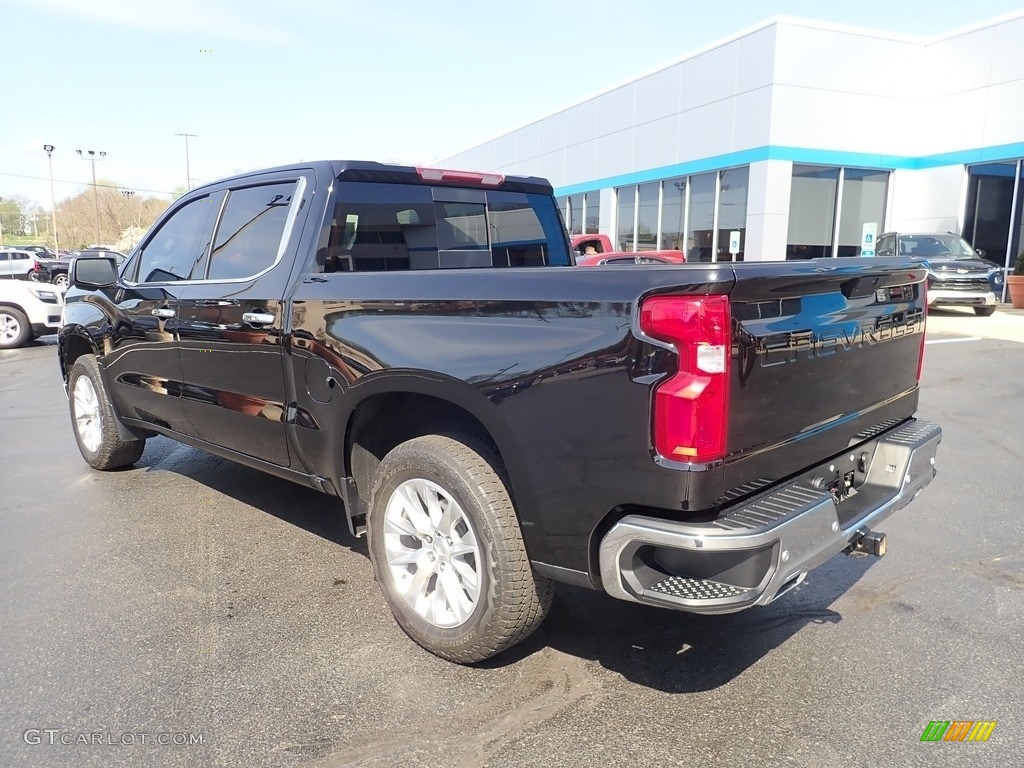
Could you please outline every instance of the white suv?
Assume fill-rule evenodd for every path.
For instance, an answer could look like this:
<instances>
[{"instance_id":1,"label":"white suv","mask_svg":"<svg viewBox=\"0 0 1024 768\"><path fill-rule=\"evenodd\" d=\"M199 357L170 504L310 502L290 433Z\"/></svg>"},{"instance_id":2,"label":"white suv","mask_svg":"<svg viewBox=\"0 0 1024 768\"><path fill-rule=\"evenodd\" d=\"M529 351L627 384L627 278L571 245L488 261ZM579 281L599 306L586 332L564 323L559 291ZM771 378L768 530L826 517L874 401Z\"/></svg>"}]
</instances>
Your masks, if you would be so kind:
<instances>
[{"instance_id":1,"label":"white suv","mask_svg":"<svg viewBox=\"0 0 1024 768\"><path fill-rule=\"evenodd\" d=\"M53 286L22 281L0 280L0 350L16 348L41 335L55 333L59 330L64 302L62 293Z\"/></svg>"},{"instance_id":2,"label":"white suv","mask_svg":"<svg viewBox=\"0 0 1024 768\"><path fill-rule=\"evenodd\" d=\"M0 250L0 279L8 279L12 278L25 280L30 279L34 272L35 258L32 253L21 250L6 248Z\"/></svg>"}]
</instances>

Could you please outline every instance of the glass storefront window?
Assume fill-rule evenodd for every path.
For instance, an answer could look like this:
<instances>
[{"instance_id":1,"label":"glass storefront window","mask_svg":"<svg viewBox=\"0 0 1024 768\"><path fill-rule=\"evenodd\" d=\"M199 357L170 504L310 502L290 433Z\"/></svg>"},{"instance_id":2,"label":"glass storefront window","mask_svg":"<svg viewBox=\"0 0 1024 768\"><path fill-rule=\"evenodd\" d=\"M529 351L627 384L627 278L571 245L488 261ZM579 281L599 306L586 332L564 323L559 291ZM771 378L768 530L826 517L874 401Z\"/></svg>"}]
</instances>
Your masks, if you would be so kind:
<instances>
[{"instance_id":1,"label":"glass storefront window","mask_svg":"<svg viewBox=\"0 0 1024 768\"><path fill-rule=\"evenodd\" d=\"M685 176L616 189L616 247L621 251L678 250L685 252L688 261L714 262L716 246L719 260L734 260L729 247L732 234L738 232L739 249L734 258L742 261L745 241L749 168L745 166L692 176ZM586 226L590 227L591 193L587 193ZM593 193L595 207L598 193Z\"/></svg>"},{"instance_id":2,"label":"glass storefront window","mask_svg":"<svg viewBox=\"0 0 1024 768\"><path fill-rule=\"evenodd\" d=\"M786 260L831 257L834 229L836 197L840 168L834 168L794 164L792 179Z\"/></svg>"},{"instance_id":3,"label":"glass storefront window","mask_svg":"<svg viewBox=\"0 0 1024 768\"><path fill-rule=\"evenodd\" d=\"M583 201L584 199L582 195L574 195L569 198L570 206L570 220L569 231L571 235L576 235L583 234Z\"/></svg>"},{"instance_id":4,"label":"glass storefront window","mask_svg":"<svg viewBox=\"0 0 1024 768\"><path fill-rule=\"evenodd\" d=\"M660 248L686 251L685 232L685 201L687 181L686 176L663 181L663 192L661 234Z\"/></svg>"},{"instance_id":5,"label":"glass storefront window","mask_svg":"<svg viewBox=\"0 0 1024 768\"><path fill-rule=\"evenodd\" d=\"M720 175L720 184L717 251L719 261L742 261L745 242L745 229L747 209L747 195L749 175L749 167L723 170ZM738 249L736 253L732 253L733 233L737 233L736 242Z\"/></svg>"},{"instance_id":6,"label":"glass storefront window","mask_svg":"<svg viewBox=\"0 0 1024 768\"><path fill-rule=\"evenodd\" d=\"M1012 249L1009 255L1009 259L1004 259L1004 265L1010 269L1014 269L1018 259L1022 259L1024 252L1024 162L1018 160L1019 171L1018 198L1016 201L1015 213L1017 226L1016 239L1011 245Z\"/></svg>"},{"instance_id":7,"label":"glass storefront window","mask_svg":"<svg viewBox=\"0 0 1024 768\"><path fill-rule=\"evenodd\" d=\"M715 202L718 174L713 172L690 177L690 198L688 216L687 249L687 262L713 262Z\"/></svg>"},{"instance_id":8,"label":"glass storefront window","mask_svg":"<svg viewBox=\"0 0 1024 768\"><path fill-rule=\"evenodd\" d=\"M659 182L655 182L638 186L638 197L639 203L636 251L657 250L657 242L659 207Z\"/></svg>"},{"instance_id":9,"label":"glass storefront window","mask_svg":"<svg viewBox=\"0 0 1024 768\"><path fill-rule=\"evenodd\" d=\"M876 233L881 234L883 230L889 172L885 171L847 168L843 174L841 211L837 255L841 257L851 257L860 256L863 236L863 228L865 224L874 224Z\"/></svg>"},{"instance_id":10,"label":"glass storefront window","mask_svg":"<svg viewBox=\"0 0 1024 768\"><path fill-rule=\"evenodd\" d=\"M963 235L974 248L984 250L987 258L1001 265L1005 264L1009 248L1011 266L1015 262L1009 230L1013 205L1014 179L1017 173L1017 161L1012 161L973 166L969 166L969 178L965 220Z\"/></svg>"},{"instance_id":11,"label":"glass storefront window","mask_svg":"<svg viewBox=\"0 0 1024 768\"><path fill-rule=\"evenodd\" d=\"M631 186L617 189L617 210L616 221L618 242L617 246L620 251L635 251L634 222L636 207L635 196L637 187Z\"/></svg>"},{"instance_id":12,"label":"glass storefront window","mask_svg":"<svg viewBox=\"0 0 1024 768\"><path fill-rule=\"evenodd\" d=\"M585 202L584 221L584 232L587 234L599 233L600 211L600 191L586 192Z\"/></svg>"}]
</instances>

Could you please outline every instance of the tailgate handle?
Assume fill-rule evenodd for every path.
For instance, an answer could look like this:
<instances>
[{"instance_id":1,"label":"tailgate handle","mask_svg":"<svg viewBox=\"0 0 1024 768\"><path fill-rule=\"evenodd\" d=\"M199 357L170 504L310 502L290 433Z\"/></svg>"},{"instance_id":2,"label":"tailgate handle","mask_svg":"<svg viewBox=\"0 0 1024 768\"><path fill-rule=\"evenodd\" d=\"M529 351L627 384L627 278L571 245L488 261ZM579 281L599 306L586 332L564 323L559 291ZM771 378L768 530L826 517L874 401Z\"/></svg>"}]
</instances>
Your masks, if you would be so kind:
<instances>
[{"instance_id":1,"label":"tailgate handle","mask_svg":"<svg viewBox=\"0 0 1024 768\"><path fill-rule=\"evenodd\" d=\"M876 276L871 278L863 277L854 278L844 281L841 285L841 291L846 298L862 298L868 296L873 295L882 278Z\"/></svg>"},{"instance_id":2,"label":"tailgate handle","mask_svg":"<svg viewBox=\"0 0 1024 768\"><path fill-rule=\"evenodd\" d=\"M251 325L268 325L274 323L275 317L273 314L257 312L245 312L242 316L243 321Z\"/></svg>"}]
</instances>

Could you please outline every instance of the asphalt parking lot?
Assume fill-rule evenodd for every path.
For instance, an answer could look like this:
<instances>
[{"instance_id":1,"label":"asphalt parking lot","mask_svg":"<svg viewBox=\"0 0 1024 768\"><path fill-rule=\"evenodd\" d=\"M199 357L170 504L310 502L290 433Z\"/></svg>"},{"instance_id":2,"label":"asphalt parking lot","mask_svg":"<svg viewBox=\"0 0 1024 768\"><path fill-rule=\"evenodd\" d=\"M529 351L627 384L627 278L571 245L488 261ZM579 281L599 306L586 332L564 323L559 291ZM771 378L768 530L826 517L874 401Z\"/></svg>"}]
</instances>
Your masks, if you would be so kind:
<instances>
[{"instance_id":1,"label":"asphalt parking lot","mask_svg":"<svg viewBox=\"0 0 1024 768\"><path fill-rule=\"evenodd\" d=\"M939 312L931 317L920 415L943 424L938 477L914 504L885 523L890 553L880 560L837 557L813 573L800 588L770 607L728 616L698 617L623 603L586 590L561 585L548 622L520 648L476 669L454 666L422 652L399 631L375 587L363 540L350 539L334 500L166 440L152 439L136 468L103 475L82 462L72 437L52 337L0 357L0 766L551 766L635 766L1014 765L1024 749L1024 516L1017 493L1024 450L1024 315ZM931 720L998 720L986 743L921 743L921 733Z\"/></svg>"}]
</instances>

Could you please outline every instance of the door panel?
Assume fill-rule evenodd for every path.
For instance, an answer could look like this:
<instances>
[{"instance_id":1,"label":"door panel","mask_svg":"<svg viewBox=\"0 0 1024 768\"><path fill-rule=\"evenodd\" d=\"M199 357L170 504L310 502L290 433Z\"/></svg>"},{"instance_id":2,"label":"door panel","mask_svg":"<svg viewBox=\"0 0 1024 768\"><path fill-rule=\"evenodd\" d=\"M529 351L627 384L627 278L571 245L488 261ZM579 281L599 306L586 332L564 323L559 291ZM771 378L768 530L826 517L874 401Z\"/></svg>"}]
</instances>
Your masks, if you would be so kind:
<instances>
[{"instance_id":1,"label":"door panel","mask_svg":"<svg viewBox=\"0 0 1024 768\"><path fill-rule=\"evenodd\" d=\"M208 249L223 194L215 193L181 201L159 224L152 234L137 250L123 272L124 286L116 293L117 317L104 358L113 399L118 410L125 417L138 419L185 434L194 434L181 406L182 373L178 348L178 324L179 299L194 266Z\"/></svg>"},{"instance_id":2,"label":"door panel","mask_svg":"<svg viewBox=\"0 0 1024 768\"><path fill-rule=\"evenodd\" d=\"M179 396L182 376L177 344L178 285L163 286L140 286L121 290L117 307L117 320L104 359L115 407L122 416L139 419L174 431L190 433L190 428L182 410Z\"/></svg>"},{"instance_id":3,"label":"door panel","mask_svg":"<svg viewBox=\"0 0 1024 768\"><path fill-rule=\"evenodd\" d=\"M229 191L208 261L206 280L189 285L183 295L179 315L179 345L184 381L182 406L197 435L208 442L289 467L286 414L288 401L282 345L284 334L283 298L292 259L283 257L300 209L305 182L294 177Z\"/></svg>"},{"instance_id":4,"label":"door panel","mask_svg":"<svg viewBox=\"0 0 1024 768\"><path fill-rule=\"evenodd\" d=\"M185 383L182 391L184 411L200 439L285 466L289 465L285 427L286 396L281 341L283 334L280 294L276 299L262 298L257 280L240 293L244 295L222 300L223 286L216 284L191 286L183 299L181 308L180 352ZM246 322L243 316L253 314L274 317L268 324Z\"/></svg>"}]
</instances>

